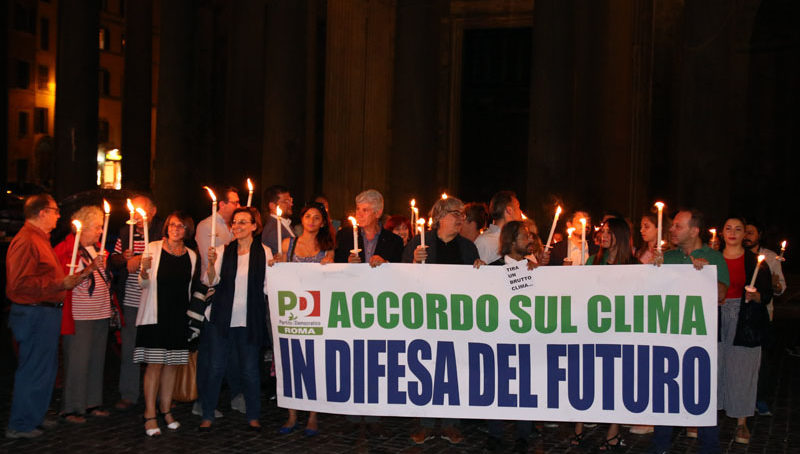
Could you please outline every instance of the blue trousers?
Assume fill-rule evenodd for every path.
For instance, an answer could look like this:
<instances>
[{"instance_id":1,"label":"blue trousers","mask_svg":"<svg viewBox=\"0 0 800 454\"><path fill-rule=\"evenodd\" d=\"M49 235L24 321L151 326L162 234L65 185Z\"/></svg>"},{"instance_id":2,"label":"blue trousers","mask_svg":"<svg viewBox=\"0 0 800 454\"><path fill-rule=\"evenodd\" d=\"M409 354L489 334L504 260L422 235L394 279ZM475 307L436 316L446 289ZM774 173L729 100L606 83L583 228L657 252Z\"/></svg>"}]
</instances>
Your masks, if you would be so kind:
<instances>
[{"instance_id":1,"label":"blue trousers","mask_svg":"<svg viewBox=\"0 0 800 454\"><path fill-rule=\"evenodd\" d=\"M210 343L211 335L206 333L209 324L204 324L199 340L196 374L196 380L198 392L198 399L202 402L201 398L207 386L210 370ZM231 397L232 398L243 392L240 374L239 361L238 356L233 355L228 358L228 366L225 379L227 381Z\"/></svg>"},{"instance_id":2,"label":"blue trousers","mask_svg":"<svg viewBox=\"0 0 800 454\"><path fill-rule=\"evenodd\" d=\"M61 309L43 306L35 306L12 304L9 316L9 325L19 346L19 356L18 365L15 375L10 417L8 428L22 432L29 432L42 423L50 403L58 366L58 343L61 325Z\"/></svg>"},{"instance_id":3,"label":"blue trousers","mask_svg":"<svg viewBox=\"0 0 800 454\"><path fill-rule=\"evenodd\" d=\"M720 452L719 437L719 428L716 426L698 427L698 441L699 443L698 454L716 454ZM671 448L673 428L672 426L655 426L653 436L651 440L652 447L652 451L657 453L666 452Z\"/></svg>"},{"instance_id":4,"label":"blue trousers","mask_svg":"<svg viewBox=\"0 0 800 454\"><path fill-rule=\"evenodd\" d=\"M238 359L241 374L242 392L245 399L247 421L259 420L261 411L260 386L260 356L261 346L252 344L247 341L247 329L242 327L238 328L229 328L228 335L224 338L212 323L207 322L204 328L204 335L208 336L209 369L205 386L200 396L204 420L214 421L214 412L230 358L234 357Z\"/></svg>"}]
</instances>

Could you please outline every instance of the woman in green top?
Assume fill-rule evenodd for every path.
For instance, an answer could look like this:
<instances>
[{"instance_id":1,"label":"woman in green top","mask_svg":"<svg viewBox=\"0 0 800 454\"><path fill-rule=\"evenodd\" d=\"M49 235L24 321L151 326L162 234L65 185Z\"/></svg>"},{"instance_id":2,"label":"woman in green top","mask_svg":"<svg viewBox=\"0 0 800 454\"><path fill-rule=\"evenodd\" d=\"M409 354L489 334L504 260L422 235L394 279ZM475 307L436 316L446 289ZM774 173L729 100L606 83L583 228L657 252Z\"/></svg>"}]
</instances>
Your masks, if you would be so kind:
<instances>
[{"instance_id":1,"label":"woman in green top","mask_svg":"<svg viewBox=\"0 0 800 454\"><path fill-rule=\"evenodd\" d=\"M622 218L609 218L602 224L600 232L600 248L597 253L589 257L586 264L591 265L631 264L638 263L632 254L631 237L631 230L629 224ZM606 451L615 450L626 446L619 433L619 424L611 423L607 431L606 438L599 448L600 451ZM584 423L576 423L572 445L580 445L584 436L583 429Z\"/></svg>"}]
</instances>

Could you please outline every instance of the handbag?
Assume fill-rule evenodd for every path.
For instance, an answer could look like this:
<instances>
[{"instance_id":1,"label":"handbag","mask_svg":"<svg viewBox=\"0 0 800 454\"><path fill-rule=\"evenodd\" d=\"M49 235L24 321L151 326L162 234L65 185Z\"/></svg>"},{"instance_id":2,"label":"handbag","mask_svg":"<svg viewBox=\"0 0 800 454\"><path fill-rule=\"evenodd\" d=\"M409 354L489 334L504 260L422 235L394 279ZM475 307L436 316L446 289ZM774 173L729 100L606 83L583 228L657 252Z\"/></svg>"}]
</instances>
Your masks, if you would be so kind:
<instances>
[{"instance_id":1,"label":"handbag","mask_svg":"<svg viewBox=\"0 0 800 454\"><path fill-rule=\"evenodd\" d=\"M733 342L734 346L755 347L767 344L769 339L770 333L769 327L770 323L768 311L765 304L754 302L741 302L737 323L735 336Z\"/></svg>"},{"instance_id":2,"label":"handbag","mask_svg":"<svg viewBox=\"0 0 800 454\"><path fill-rule=\"evenodd\" d=\"M191 352L189 356L187 364L177 366L175 384L173 394L173 399L180 402L191 402L196 400L198 395L197 390L196 376L197 360L197 352Z\"/></svg>"}]
</instances>

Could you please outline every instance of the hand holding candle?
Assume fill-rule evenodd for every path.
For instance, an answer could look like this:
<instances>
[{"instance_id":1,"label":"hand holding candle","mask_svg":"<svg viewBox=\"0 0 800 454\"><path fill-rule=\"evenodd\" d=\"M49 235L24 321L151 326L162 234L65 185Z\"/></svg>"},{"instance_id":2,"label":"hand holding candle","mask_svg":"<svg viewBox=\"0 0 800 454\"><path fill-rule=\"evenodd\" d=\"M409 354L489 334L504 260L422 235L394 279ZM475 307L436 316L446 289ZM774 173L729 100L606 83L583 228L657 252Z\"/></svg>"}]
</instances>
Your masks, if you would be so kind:
<instances>
[{"instance_id":1,"label":"hand holding candle","mask_svg":"<svg viewBox=\"0 0 800 454\"><path fill-rule=\"evenodd\" d=\"M782 262L785 261L784 254L786 249L787 243L787 242L785 239L781 244L780 255L777 257L776 258L777 260Z\"/></svg>"},{"instance_id":2,"label":"hand holding candle","mask_svg":"<svg viewBox=\"0 0 800 454\"><path fill-rule=\"evenodd\" d=\"M104 256L105 252L105 248L106 244L108 227L110 215L110 205L104 198L103 202L104 206L104 222L103 231L101 239L101 243L100 256Z\"/></svg>"},{"instance_id":3,"label":"hand holding candle","mask_svg":"<svg viewBox=\"0 0 800 454\"><path fill-rule=\"evenodd\" d=\"M142 218L143 222L144 237L145 247L144 255L147 255L147 246L149 243L149 235L147 217L147 213L141 208L137 208L136 210Z\"/></svg>"},{"instance_id":4,"label":"hand holding candle","mask_svg":"<svg viewBox=\"0 0 800 454\"><path fill-rule=\"evenodd\" d=\"M75 273L77 254L79 246L82 226L81 222L77 220L73 220L72 223L76 230L74 244L70 263L69 267L70 267L69 275L73 275Z\"/></svg>"},{"instance_id":5,"label":"hand holding candle","mask_svg":"<svg viewBox=\"0 0 800 454\"><path fill-rule=\"evenodd\" d=\"M560 206L557 206L557 207L551 228L548 237L545 248L546 250L551 248L551 244L555 229L556 229L557 223L562 210Z\"/></svg>"},{"instance_id":6,"label":"hand holding candle","mask_svg":"<svg viewBox=\"0 0 800 454\"><path fill-rule=\"evenodd\" d=\"M654 204L658 208L657 225L657 244L656 248L658 252L662 252L662 240L663 218L663 213L664 203L659 201Z\"/></svg>"},{"instance_id":7,"label":"hand holding candle","mask_svg":"<svg viewBox=\"0 0 800 454\"><path fill-rule=\"evenodd\" d=\"M416 203L415 199L411 199L410 203L411 215L410 221L412 226L416 226L416 218L415 214L416 210Z\"/></svg>"},{"instance_id":8,"label":"hand holding candle","mask_svg":"<svg viewBox=\"0 0 800 454\"><path fill-rule=\"evenodd\" d=\"M417 222L417 228L419 232L420 238L420 247L424 248L426 247L425 242L425 224L426 224L424 219L418 219ZM425 263L424 259L421 263Z\"/></svg>"},{"instance_id":9,"label":"hand holding candle","mask_svg":"<svg viewBox=\"0 0 800 454\"><path fill-rule=\"evenodd\" d=\"M251 206L253 193L254 187L249 177L247 180L248 192L247 208Z\"/></svg>"},{"instance_id":10,"label":"hand holding candle","mask_svg":"<svg viewBox=\"0 0 800 454\"><path fill-rule=\"evenodd\" d=\"M211 228L211 236L210 241L211 247L216 247L215 241L216 239L216 219L217 203L217 199L214 193L210 187L204 186L212 200Z\"/></svg>"},{"instance_id":11,"label":"hand holding candle","mask_svg":"<svg viewBox=\"0 0 800 454\"><path fill-rule=\"evenodd\" d=\"M755 268L749 285L744 288L748 292L753 293L757 292L755 285L756 280L761 263L765 259L765 255L761 254L758 257L757 265Z\"/></svg>"},{"instance_id":12,"label":"hand holding candle","mask_svg":"<svg viewBox=\"0 0 800 454\"><path fill-rule=\"evenodd\" d=\"M586 251L586 228L587 220L584 218L580 218L580 222L582 227L581 240L581 261L580 265L584 265L586 263L586 259L585 255Z\"/></svg>"}]
</instances>

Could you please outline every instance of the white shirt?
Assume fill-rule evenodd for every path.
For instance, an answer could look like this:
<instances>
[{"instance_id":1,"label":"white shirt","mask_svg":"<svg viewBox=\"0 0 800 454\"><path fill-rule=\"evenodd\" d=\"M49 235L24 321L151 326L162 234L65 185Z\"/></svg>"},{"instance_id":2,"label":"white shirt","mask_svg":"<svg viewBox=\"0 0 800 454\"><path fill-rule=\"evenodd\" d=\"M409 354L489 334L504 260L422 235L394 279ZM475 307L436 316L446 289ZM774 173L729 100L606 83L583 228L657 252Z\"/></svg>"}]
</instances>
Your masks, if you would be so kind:
<instances>
[{"instance_id":1,"label":"white shirt","mask_svg":"<svg viewBox=\"0 0 800 454\"><path fill-rule=\"evenodd\" d=\"M480 259L487 264L491 263L497 260L501 257L499 253L499 240L501 228L495 224L491 224L475 241L474 243L478 250Z\"/></svg>"},{"instance_id":2,"label":"white shirt","mask_svg":"<svg viewBox=\"0 0 800 454\"><path fill-rule=\"evenodd\" d=\"M566 257L572 260L572 266L584 265L586 261L589 257L588 249L588 245L584 245L584 253L583 262L581 262L581 244L580 240L576 246L571 239L567 239L567 253Z\"/></svg>"},{"instance_id":3,"label":"white shirt","mask_svg":"<svg viewBox=\"0 0 800 454\"><path fill-rule=\"evenodd\" d=\"M238 255L237 272L235 279L235 284L230 327L245 327L247 318L247 289L249 270L249 264L250 252L243 255ZM216 247L217 259L215 263L215 278L213 282L209 283L207 273L202 274L202 282L208 286L219 284L223 256L225 249L225 245ZM267 263L273 259L273 255L268 247L255 238L250 248L260 245L264 249ZM267 294L267 270L270 266L266 265L265 270L263 293ZM210 320L210 310L212 305L206 310L206 317Z\"/></svg>"}]
</instances>

